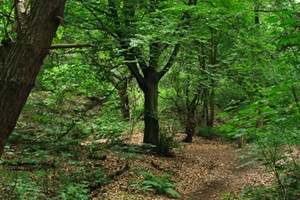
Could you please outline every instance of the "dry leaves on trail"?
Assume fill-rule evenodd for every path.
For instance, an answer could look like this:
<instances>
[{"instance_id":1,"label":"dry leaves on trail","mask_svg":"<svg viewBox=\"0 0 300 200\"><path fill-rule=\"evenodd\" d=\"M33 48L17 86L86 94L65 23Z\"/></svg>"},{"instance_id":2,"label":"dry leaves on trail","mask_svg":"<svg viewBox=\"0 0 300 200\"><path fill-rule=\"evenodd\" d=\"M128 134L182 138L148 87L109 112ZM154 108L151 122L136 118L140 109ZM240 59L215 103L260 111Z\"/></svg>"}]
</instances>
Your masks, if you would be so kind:
<instances>
[{"instance_id":1,"label":"dry leaves on trail","mask_svg":"<svg viewBox=\"0 0 300 200\"><path fill-rule=\"evenodd\" d=\"M176 157L161 157L150 155L146 155L142 158L128 159L126 161L131 168L137 167L142 168L154 174L159 175L166 173L171 174L176 182L181 185L177 189L182 195L181 199L190 200L212 200L217 199L225 193L230 193L234 194L239 193L243 188L254 185L271 183L271 176L264 173L263 167L239 168L241 161L237 160L237 156L242 153L236 151L235 147L228 143L223 141L217 141L207 140L196 136L192 144L182 143L183 148L176 153ZM172 198L164 196L160 196L152 194L146 194L138 193L130 184L135 180L143 178L132 170L128 170L107 186L101 189L94 199L110 199L115 200L122 199L145 200L149 199L163 200ZM136 143L141 141L142 135L134 135L132 140Z\"/></svg>"}]
</instances>

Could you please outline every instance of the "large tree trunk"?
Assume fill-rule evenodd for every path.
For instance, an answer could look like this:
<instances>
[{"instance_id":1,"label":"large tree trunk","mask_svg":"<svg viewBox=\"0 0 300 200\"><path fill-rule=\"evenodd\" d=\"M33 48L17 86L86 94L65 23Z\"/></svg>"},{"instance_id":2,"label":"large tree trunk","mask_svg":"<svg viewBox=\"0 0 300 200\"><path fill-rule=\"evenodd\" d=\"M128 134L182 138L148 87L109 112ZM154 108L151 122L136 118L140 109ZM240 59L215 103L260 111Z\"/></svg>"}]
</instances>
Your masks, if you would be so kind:
<instances>
[{"instance_id":1,"label":"large tree trunk","mask_svg":"<svg viewBox=\"0 0 300 200\"><path fill-rule=\"evenodd\" d=\"M0 156L2 155L4 147L9 137L13 131L20 113L34 84L35 79L46 55L47 55L56 31L62 17L63 10L66 0L40 0L36 1L32 1L30 16L26 16L26 26L22 27L22 30L18 31L18 35L15 41L0 47L0 130Z\"/></svg>"},{"instance_id":2,"label":"large tree trunk","mask_svg":"<svg viewBox=\"0 0 300 200\"><path fill-rule=\"evenodd\" d=\"M150 75L146 80L147 84L145 89L144 92L145 101L144 106L144 126L145 124L144 137L143 142L146 143L150 144L157 145L159 140L159 130L158 109L158 79Z\"/></svg>"}]
</instances>

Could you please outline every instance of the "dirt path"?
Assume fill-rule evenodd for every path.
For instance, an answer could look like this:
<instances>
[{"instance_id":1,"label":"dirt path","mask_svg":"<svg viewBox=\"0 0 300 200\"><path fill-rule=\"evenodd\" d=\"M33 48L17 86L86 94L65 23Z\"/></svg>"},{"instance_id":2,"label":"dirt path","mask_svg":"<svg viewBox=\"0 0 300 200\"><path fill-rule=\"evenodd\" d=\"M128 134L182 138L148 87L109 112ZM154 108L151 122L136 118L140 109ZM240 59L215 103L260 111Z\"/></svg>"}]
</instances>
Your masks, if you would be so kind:
<instances>
[{"instance_id":1,"label":"dirt path","mask_svg":"<svg viewBox=\"0 0 300 200\"><path fill-rule=\"evenodd\" d=\"M237 159L238 153L232 145L222 142L211 141L200 138L196 138L193 144L186 145L186 155L189 160L196 162L198 162L195 166L189 165L191 166L184 165L181 171L187 171L190 167L194 172L190 178L190 182L183 185L193 185L193 187L187 187L182 193L184 194L182 199L191 200L212 200L217 199L226 193L237 193L243 188L252 184L255 176L257 175L258 171L252 171L248 169L237 168L240 166L241 162ZM184 177L182 177L182 181L185 182Z\"/></svg>"},{"instance_id":2,"label":"dirt path","mask_svg":"<svg viewBox=\"0 0 300 200\"><path fill-rule=\"evenodd\" d=\"M270 177L263 173L262 174L262 169L252 167L250 168L238 168L242 162L236 158L240 154L234 146L226 142L208 140L196 137L192 144L183 144L183 149L177 153L176 158L171 158L148 156L146 158L134 160L129 164L132 166L142 166L153 174L161 174L166 172L173 175L175 181L181 185L178 189L182 196L181 199L186 200L214 200L219 199L225 194L231 193L232 194L240 192L245 187L256 184L263 184L270 181ZM114 184L111 184L107 190L117 192L113 192L104 199L138 199L142 200L153 199L159 200L172 199L164 196L138 194L130 195L130 193L135 192L128 186L136 177L135 173L129 172L127 174L123 174Z\"/></svg>"}]
</instances>

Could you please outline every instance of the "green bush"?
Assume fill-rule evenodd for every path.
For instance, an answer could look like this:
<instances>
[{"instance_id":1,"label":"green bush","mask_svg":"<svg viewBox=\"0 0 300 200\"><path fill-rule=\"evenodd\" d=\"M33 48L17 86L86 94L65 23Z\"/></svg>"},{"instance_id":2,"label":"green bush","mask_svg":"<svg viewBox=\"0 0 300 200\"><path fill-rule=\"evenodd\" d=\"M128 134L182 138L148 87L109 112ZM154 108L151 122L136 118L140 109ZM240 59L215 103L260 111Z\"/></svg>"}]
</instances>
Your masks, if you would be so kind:
<instances>
[{"instance_id":1,"label":"green bush","mask_svg":"<svg viewBox=\"0 0 300 200\"><path fill-rule=\"evenodd\" d=\"M41 185L36 181L34 181L24 172L17 173L8 175L7 172L9 171L1 170L0 173L1 177L6 177L6 180L0 184L1 185L2 185L0 192L0 198L3 199L25 200L34 200L45 199L46 195L44 193L43 189L43 185Z\"/></svg>"},{"instance_id":2,"label":"green bush","mask_svg":"<svg viewBox=\"0 0 300 200\"><path fill-rule=\"evenodd\" d=\"M167 156L172 156L172 149L181 147L180 146L180 143L176 140L174 138L174 134L167 133L165 132L161 132L159 136L159 142L156 148L157 152L162 155Z\"/></svg>"},{"instance_id":3,"label":"green bush","mask_svg":"<svg viewBox=\"0 0 300 200\"><path fill-rule=\"evenodd\" d=\"M287 200L300 199L300 162L299 158L300 146L300 135L299 116L300 118L299 108L295 102L291 101L289 97L283 89L275 86L263 91L262 95L255 97L252 103L235 113L225 126L221 129L228 131L232 137L244 137L253 143L251 153L255 160L260 160L266 166L273 176L275 183L270 186L260 186L247 189L242 195L248 198L255 199L272 199ZM257 122L264 122L259 124L259 127ZM249 163L253 163L251 160Z\"/></svg>"},{"instance_id":4,"label":"green bush","mask_svg":"<svg viewBox=\"0 0 300 200\"><path fill-rule=\"evenodd\" d=\"M221 136L221 132L218 128L210 127L200 125L196 127L196 133L202 137L209 139L217 138Z\"/></svg>"},{"instance_id":5,"label":"green bush","mask_svg":"<svg viewBox=\"0 0 300 200\"><path fill-rule=\"evenodd\" d=\"M144 179L142 180L137 180L132 183L132 187L133 186L139 190L145 192L153 192L157 194L164 194L168 195L172 197L179 198L180 196L179 192L175 188L180 185L171 180L171 176L167 174L161 176L157 176L152 173L149 172L144 170L140 170L137 172L142 175Z\"/></svg>"},{"instance_id":6,"label":"green bush","mask_svg":"<svg viewBox=\"0 0 300 200\"><path fill-rule=\"evenodd\" d=\"M84 200L88 200L92 199L92 198L89 193L89 190L85 184L70 184L65 187L63 191L61 191L59 197L55 199L64 200L72 200L77 199Z\"/></svg>"},{"instance_id":7,"label":"green bush","mask_svg":"<svg viewBox=\"0 0 300 200\"><path fill-rule=\"evenodd\" d=\"M66 64L56 67L50 69L46 69L43 74L43 80L42 84L44 89L52 91L63 95L64 98L67 94L71 97L73 93L73 95L82 94L86 96L99 97L103 96L103 93L106 93L109 89L113 89L112 85L101 83L99 84L100 78L93 66L87 65L70 65Z\"/></svg>"}]
</instances>

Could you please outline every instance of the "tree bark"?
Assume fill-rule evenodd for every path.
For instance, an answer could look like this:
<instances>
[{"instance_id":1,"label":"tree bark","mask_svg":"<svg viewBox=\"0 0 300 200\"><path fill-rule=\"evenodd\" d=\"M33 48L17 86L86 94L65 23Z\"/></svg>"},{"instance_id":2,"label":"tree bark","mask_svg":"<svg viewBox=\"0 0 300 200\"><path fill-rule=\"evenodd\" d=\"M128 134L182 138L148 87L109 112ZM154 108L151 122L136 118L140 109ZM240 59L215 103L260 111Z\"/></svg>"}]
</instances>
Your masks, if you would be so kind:
<instances>
[{"instance_id":1,"label":"tree bark","mask_svg":"<svg viewBox=\"0 0 300 200\"><path fill-rule=\"evenodd\" d=\"M212 128L214 123L215 107L215 100L214 102L215 94L213 86L214 87L213 85L212 87L209 98L209 119L207 123L207 126L211 128Z\"/></svg>"},{"instance_id":2,"label":"tree bark","mask_svg":"<svg viewBox=\"0 0 300 200\"><path fill-rule=\"evenodd\" d=\"M121 113L122 119L128 121L130 117L130 112L129 99L127 90L128 86L129 79L128 81L127 79L125 80L117 86L118 92L119 92L120 104Z\"/></svg>"},{"instance_id":3,"label":"tree bark","mask_svg":"<svg viewBox=\"0 0 300 200\"><path fill-rule=\"evenodd\" d=\"M55 33L60 23L59 16L61 19L66 0L40 0L36 1L31 1L31 6L30 13L26 18L26 24L18 34L15 41L0 47L0 130L0 157L3 153L4 147L9 137L13 131L21 111L34 84L35 79L39 71L45 57L48 53Z\"/></svg>"},{"instance_id":4,"label":"tree bark","mask_svg":"<svg viewBox=\"0 0 300 200\"><path fill-rule=\"evenodd\" d=\"M187 112L187 116L186 120L185 129L187 135L183 141L189 143L191 143L193 139L193 137L195 133L196 125L197 127L196 120L196 115L195 115L197 108L199 104L199 99L201 95L200 94L198 90L198 93L194 95L193 99L190 101L189 101L188 97L186 102ZM188 96L188 93L187 94Z\"/></svg>"},{"instance_id":5,"label":"tree bark","mask_svg":"<svg viewBox=\"0 0 300 200\"><path fill-rule=\"evenodd\" d=\"M150 144L157 145L159 140L159 130L158 109L158 84L159 80L157 76L154 74L150 73L145 77L146 79L146 87L144 91L144 100L145 98L144 107L144 126L145 126L143 142L146 143Z\"/></svg>"},{"instance_id":6,"label":"tree bark","mask_svg":"<svg viewBox=\"0 0 300 200\"><path fill-rule=\"evenodd\" d=\"M195 121L194 111L190 112L192 113L188 113L187 119L185 127L186 136L183 141L187 143L191 143L192 142L195 131L196 126Z\"/></svg>"}]
</instances>

